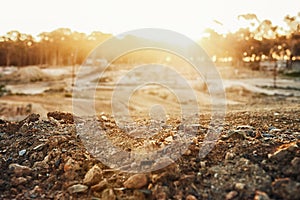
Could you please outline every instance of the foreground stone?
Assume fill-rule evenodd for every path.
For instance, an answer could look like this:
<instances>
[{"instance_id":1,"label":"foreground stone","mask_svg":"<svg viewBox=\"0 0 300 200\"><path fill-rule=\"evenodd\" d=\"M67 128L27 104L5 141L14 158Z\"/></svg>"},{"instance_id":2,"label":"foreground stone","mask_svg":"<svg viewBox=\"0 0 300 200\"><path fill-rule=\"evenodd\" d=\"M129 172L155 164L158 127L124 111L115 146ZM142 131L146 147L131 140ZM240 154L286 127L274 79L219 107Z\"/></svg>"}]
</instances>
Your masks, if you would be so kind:
<instances>
[{"instance_id":1,"label":"foreground stone","mask_svg":"<svg viewBox=\"0 0 300 200\"><path fill-rule=\"evenodd\" d=\"M124 182L124 186L127 188L132 189L139 189L146 185L148 183L147 176L144 174L136 174L130 177Z\"/></svg>"},{"instance_id":2,"label":"foreground stone","mask_svg":"<svg viewBox=\"0 0 300 200\"><path fill-rule=\"evenodd\" d=\"M14 172L16 176L20 176L29 175L31 172L32 171L31 168L27 167L28 166L23 166L16 163L13 163L9 165L9 169L12 170L14 171L12 172Z\"/></svg>"},{"instance_id":3,"label":"foreground stone","mask_svg":"<svg viewBox=\"0 0 300 200\"><path fill-rule=\"evenodd\" d=\"M84 178L83 183L90 186L93 185L94 185L100 182L103 178L102 171L98 166L99 165L94 165L86 174Z\"/></svg>"},{"instance_id":4,"label":"foreground stone","mask_svg":"<svg viewBox=\"0 0 300 200\"><path fill-rule=\"evenodd\" d=\"M80 184L75 184L77 185L74 185L68 188L68 192L72 194L75 193L77 193L86 192L88 188L88 186Z\"/></svg>"}]
</instances>

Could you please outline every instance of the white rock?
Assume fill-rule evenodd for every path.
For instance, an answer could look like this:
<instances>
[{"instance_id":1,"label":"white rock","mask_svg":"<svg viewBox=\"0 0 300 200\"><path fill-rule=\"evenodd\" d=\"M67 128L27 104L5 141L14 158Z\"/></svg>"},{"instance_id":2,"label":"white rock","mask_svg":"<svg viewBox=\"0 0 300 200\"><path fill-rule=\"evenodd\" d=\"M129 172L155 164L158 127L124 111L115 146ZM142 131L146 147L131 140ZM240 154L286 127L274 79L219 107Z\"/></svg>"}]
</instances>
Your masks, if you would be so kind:
<instances>
[{"instance_id":1,"label":"white rock","mask_svg":"<svg viewBox=\"0 0 300 200\"><path fill-rule=\"evenodd\" d=\"M75 184L77 185L74 185L70 187L67 189L69 193L73 194L74 193L86 192L88 188L88 186L80 184Z\"/></svg>"}]
</instances>

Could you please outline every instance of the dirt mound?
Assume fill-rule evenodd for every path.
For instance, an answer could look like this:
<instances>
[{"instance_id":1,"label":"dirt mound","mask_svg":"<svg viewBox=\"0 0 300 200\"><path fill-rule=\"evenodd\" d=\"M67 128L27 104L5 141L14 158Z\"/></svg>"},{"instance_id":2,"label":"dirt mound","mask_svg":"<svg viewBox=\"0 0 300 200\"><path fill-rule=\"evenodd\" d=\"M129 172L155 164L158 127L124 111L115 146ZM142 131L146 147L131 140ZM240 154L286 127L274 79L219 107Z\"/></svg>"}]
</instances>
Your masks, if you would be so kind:
<instances>
[{"instance_id":1,"label":"dirt mound","mask_svg":"<svg viewBox=\"0 0 300 200\"><path fill-rule=\"evenodd\" d=\"M0 80L1 81L8 83L18 83L16 84L22 83L22 84L26 83L42 81L47 81L52 80L55 78L43 72L39 67L35 66L30 66L28 67L24 67L20 68L16 71L11 74L1 77Z\"/></svg>"},{"instance_id":2,"label":"dirt mound","mask_svg":"<svg viewBox=\"0 0 300 200\"><path fill-rule=\"evenodd\" d=\"M39 115L32 114L20 122L8 122L0 119L0 199L299 199L300 179L299 173L300 165L300 142L299 109L281 110L255 112L240 112L228 113L222 134L212 151L204 158L200 158L199 154L205 134L210 128L208 119L203 116L202 123L188 150L174 163L163 169L143 174L134 175L114 169L110 169L91 155L83 144L81 135L77 133L71 114L54 112L48 114L48 120L39 120ZM132 149L141 144L140 140L133 142L128 138L120 137L121 131L111 116L102 115L96 120L102 125L112 142L119 144L122 149ZM168 126L164 126L161 133L157 137L153 137L153 145L165 144L176 139L178 127L177 120L173 119ZM80 127L88 123L95 124L94 119L76 118ZM143 161L143 166L147 166L152 160ZM85 132L91 132L92 126ZM169 133L174 132L173 138ZM100 147L98 143L95 147Z\"/></svg>"}]
</instances>

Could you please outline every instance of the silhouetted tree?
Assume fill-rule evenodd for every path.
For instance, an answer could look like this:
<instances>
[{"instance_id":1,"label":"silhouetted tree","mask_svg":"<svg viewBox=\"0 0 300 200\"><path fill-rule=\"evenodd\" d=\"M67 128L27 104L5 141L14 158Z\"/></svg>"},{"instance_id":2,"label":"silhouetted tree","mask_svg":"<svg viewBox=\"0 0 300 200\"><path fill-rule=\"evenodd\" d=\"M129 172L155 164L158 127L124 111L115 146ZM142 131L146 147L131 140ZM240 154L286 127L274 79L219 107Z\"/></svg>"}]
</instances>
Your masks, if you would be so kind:
<instances>
[{"instance_id":1,"label":"silhouetted tree","mask_svg":"<svg viewBox=\"0 0 300 200\"><path fill-rule=\"evenodd\" d=\"M231 33L221 34L212 29L206 29L207 36L202 39L200 43L211 57L214 57L217 61L222 60L226 60L230 61L235 65L239 65L245 61L251 62L255 62L263 60L274 60L291 59L296 56L300 56L300 15L294 16L287 16L283 19L288 26L288 30L282 27L274 26L270 20L259 20L255 14L245 14L237 17L241 20L246 20L248 23L247 27L243 27L235 32ZM36 39L30 35L13 30L0 37L0 65L10 66L11 65L19 66L32 65L52 65L59 66L81 64L93 49L113 35L96 31L88 34L73 31L67 28L60 28L50 32L41 32ZM117 62L134 62L139 59L150 60L154 58L147 58L141 54L133 54L129 57L123 57ZM126 37L124 42L137 41L137 38L132 40L133 37ZM114 51L114 49L108 47L106 54L110 51ZM155 58L159 58L156 54Z\"/></svg>"}]
</instances>

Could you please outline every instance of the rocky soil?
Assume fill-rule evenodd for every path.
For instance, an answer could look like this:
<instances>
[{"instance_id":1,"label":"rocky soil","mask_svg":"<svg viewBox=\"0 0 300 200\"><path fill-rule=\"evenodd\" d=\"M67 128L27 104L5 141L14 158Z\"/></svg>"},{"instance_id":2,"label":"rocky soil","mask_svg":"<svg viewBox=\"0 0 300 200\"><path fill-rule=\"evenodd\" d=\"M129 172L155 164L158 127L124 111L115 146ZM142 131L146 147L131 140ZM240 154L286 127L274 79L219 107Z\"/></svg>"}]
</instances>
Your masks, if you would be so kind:
<instances>
[{"instance_id":1,"label":"rocky soil","mask_svg":"<svg viewBox=\"0 0 300 200\"><path fill-rule=\"evenodd\" d=\"M196 135L191 139L189 147L181 157L165 168L143 173L129 173L119 168L115 169L106 166L89 152L83 144L82 137L75 127L79 124L74 122L79 120L81 124L90 123L87 119L76 117L70 114L56 112L48 113L48 119L42 119L36 114L32 114L22 121L14 122L0 120L0 199L105 199L109 200L118 199L185 199L189 200L200 199L252 199L257 200L280 199L300 199L300 108L296 106L290 108L270 110L228 112L224 121L221 134L212 150L202 159L199 155L205 136L210 128L210 117L204 114L200 116L199 124L195 124ZM125 134L120 130L111 116L103 114L94 119L100 124L110 140L128 152L134 149L145 148L145 139L131 137ZM180 129L177 119L168 119L167 123L157 135L151 137L151 145L158 148L162 145L167 146L176 140L176 136ZM142 120L138 123L147 123L147 120ZM152 162L164 162L160 160Z\"/></svg>"}]
</instances>

